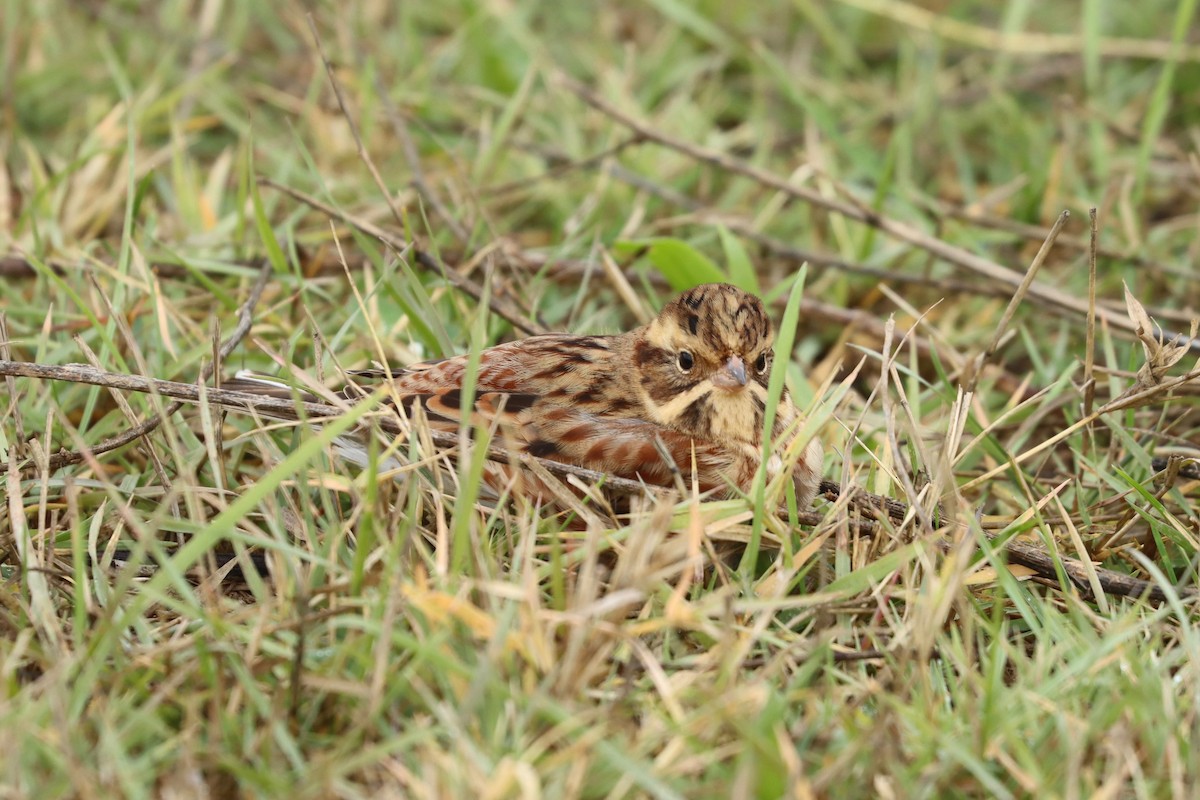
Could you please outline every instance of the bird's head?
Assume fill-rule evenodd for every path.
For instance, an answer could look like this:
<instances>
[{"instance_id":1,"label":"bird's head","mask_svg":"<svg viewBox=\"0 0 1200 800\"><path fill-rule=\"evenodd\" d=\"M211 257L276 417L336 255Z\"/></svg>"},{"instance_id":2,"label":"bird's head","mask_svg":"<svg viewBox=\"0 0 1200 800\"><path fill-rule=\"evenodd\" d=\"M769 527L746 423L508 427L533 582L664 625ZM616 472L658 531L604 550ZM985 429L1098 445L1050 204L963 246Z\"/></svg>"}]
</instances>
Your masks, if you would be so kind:
<instances>
[{"instance_id":1,"label":"bird's head","mask_svg":"<svg viewBox=\"0 0 1200 800\"><path fill-rule=\"evenodd\" d=\"M757 297L728 284L709 284L692 288L664 307L656 319L649 324L633 350L640 386L651 412L661 424L692 436L710 439L731 437L740 441L759 442L773 355L774 329L762 303Z\"/></svg>"}]
</instances>

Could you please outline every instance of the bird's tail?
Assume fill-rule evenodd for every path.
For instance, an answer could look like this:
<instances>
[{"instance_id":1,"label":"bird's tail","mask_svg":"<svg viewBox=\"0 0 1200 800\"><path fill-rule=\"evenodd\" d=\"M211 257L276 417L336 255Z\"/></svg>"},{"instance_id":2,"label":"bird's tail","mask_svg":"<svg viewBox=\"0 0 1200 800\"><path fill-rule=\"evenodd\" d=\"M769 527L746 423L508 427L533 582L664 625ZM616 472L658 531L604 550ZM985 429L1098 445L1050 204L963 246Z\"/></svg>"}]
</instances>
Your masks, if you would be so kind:
<instances>
[{"instance_id":1,"label":"bird's tail","mask_svg":"<svg viewBox=\"0 0 1200 800\"><path fill-rule=\"evenodd\" d=\"M327 401L310 392L291 385L280 379L245 370L236 373L233 378L222 381L221 385L222 389L278 399L291 400L307 403L326 403Z\"/></svg>"}]
</instances>

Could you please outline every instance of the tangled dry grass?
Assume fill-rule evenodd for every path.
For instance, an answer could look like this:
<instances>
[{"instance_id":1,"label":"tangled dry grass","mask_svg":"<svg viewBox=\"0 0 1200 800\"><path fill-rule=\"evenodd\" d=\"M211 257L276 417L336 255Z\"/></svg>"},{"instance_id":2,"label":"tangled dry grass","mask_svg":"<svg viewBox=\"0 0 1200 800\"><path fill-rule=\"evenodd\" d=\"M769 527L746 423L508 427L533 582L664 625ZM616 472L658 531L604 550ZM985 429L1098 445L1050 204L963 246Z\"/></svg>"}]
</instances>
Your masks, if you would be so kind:
<instances>
[{"instance_id":1,"label":"tangled dry grass","mask_svg":"<svg viewBox=\"0 0 1200 800\"><path fill-rule=\"evenodd\" d=\"M363 2L346 13L167 2L141 13L113 5L58 8L52 19L18 8L7 81L9 155L0 171L0 441L7 511L0 518L0 734L7 796L848 796L1193 795L1198 782L1195 601L1197 538L1196 187L1194 46L1182 41L1190 6L1113 12L1122 24L1012 15L1003 27L973 2L932 15L895 1L753 12L661 2L544 14L535 4L395 10ZM288 373L300 386L328 386L346 369L453 353L541 330L612 331L641 320L675 287L719 277L762 292L794 339L789 384L827 448L825 496L812 510L663 493L532 460L527 467L564 490L551 509L521 497L479 502L485 443L396 430L369 405L304 407L325 426L274 424L219 385L237 367ZM352 425L374 432L376 463L361 471L332 458L331 440ZM800 264L808 264L803 297L784 313ZM615 511L596 483L636 498Z\"/></svg>"}]
</instances>

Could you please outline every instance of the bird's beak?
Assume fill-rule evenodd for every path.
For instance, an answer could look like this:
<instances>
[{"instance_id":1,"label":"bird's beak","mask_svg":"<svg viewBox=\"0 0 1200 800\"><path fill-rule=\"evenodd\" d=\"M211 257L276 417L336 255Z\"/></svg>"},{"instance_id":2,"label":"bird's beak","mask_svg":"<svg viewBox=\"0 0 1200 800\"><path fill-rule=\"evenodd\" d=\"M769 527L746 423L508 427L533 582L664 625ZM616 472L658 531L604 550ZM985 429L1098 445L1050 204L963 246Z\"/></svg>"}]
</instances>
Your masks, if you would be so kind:
<instances>
[{"instance_id":1,"label":"bird's beak","mask_svg":"<svg viewBox=\"0 0 1200 800\"><path fill-rule=\"evenodd\" d=\"M729 391L735 391L745 386L747 381L745 363L740 356L732 355L725 363L722 369L713 376L712 383L717 387Z\"/></svg>"}]
</instances>

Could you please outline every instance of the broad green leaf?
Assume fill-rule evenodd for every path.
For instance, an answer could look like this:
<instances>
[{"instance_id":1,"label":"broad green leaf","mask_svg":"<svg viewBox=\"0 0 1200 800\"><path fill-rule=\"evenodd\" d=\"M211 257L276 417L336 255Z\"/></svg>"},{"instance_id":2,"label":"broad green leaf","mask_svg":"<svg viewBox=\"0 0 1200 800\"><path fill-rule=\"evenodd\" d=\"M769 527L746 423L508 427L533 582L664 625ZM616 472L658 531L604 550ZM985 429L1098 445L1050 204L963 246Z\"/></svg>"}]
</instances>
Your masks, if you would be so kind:
<instances>
[{"instance_id":1,"label":"broad green leaf","mask_svg":"<svg viewBox=\"0 0 1200 800\"><path fill-rule=\"evenodd\" d=\"M640 242L640 246L649 246L644 256L667 280L674 290L682 291L704 283L727 282L728 278L715 263L686 242L672 238L662 238Z\"/></svg>"}]
</instances>

